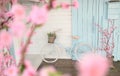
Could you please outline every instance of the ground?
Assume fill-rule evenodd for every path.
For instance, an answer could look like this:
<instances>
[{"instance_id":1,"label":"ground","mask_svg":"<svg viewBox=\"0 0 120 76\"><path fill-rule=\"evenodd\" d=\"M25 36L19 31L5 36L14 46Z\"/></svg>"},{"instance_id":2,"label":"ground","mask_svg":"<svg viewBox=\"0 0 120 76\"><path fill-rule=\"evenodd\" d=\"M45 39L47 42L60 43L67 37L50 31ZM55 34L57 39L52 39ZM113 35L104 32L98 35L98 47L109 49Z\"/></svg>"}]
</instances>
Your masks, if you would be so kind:
<instances>
[{"instance_id":1,"label":"ground","mask_svg":"<svg viewBox=\"0 0 120 76\"><path fill-rule=\"evenodd\" d=\"M71 75L72 76L77 76L77 72L75 68L75 62L77 62L70 59L59 59L57 62L51 63L42 62L38 69L38 71L41 67L50 65L54 66L57 70L63 73L70 73ZM120 76L120 61L116 62L114 62L114 64L115 68L111 69L110 68L109 75L107 76ZM49 58L49 60L50 60L50 59Z\"/></svg>"}]
</instances>

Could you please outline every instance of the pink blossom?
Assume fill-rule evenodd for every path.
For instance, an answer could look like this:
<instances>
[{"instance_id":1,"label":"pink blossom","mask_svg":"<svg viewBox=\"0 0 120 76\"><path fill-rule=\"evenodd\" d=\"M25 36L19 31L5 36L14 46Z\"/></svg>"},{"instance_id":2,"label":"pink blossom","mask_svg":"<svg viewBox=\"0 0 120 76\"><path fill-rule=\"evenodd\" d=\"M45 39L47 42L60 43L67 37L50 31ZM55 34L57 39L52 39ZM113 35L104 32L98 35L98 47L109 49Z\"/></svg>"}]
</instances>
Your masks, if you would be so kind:
<instances>
[{"instance_id":1,"label":"pink blossom","mask_svg":"<svg viewBox=\"0 0 120 76\"><path fill-rule=\"evenodd\" d=\"M55 0L52 2L52 7L55 8L58 6L57 1Z\"/></svg>"},{"instance_id":2,"label":"pink blossom","mask_svg":"<svg viewBox=\"0 0 120 76\"><path fill-rule=\"evenodd\" d=\"M108 21L112 26L108 28L104 29L101 27L99 26L101 25L96 24L96 25L99 29L102 36L101 41L101 45L100 49L104 50L106 53L107 54L110 52L113 51L114 47L114 42L113 33L116 27L117 26L112 25L114 24L112 20L108 20ZM111 56L112 58L112 54L111 52ZM107 53L107 52L108 52L108 53Z\"/></svg>"},{"instance_id":3,"label":"pink blossom","mask_svg":"<svg viewBox=\"0 0 120 76\"><path fill-rule=\"evenodd\" d=\"M21 19L25 18L25 9L22 5L18 4L14 4L12 7L11 11L10 11L15 17L15 19Z\"/></svg>"},{"instance_id":4,"label":"pink blossom","mask_svg":"<svg viewBox=\"0 0 120 76\"><path fill-rule=\"evenodd\" d=\"M80 7L79 6L79 4L78 0L74 0L73 2L73 6L76 8Z\"/></svg>"},{"instance_id":5,"label":"pink blossom","mask_svg":"<svg viewBox=\"0 0 120 76\"><path fill-rule=\"evenodd\" d=\"M14 63L12 64L11 62L14 62L14 60L12 56L8 54L9 55L5 55L4 58L4 62L6 63L11 63L11 65L9 66L14 65L16 65Z\"/></svg>"},{"instance_id":6,"label":"pink blossom","mask_svg":"<svg viewBox=\"0 0 120 76\"><path fill-rule=\"evenodd\" d=\"M108 45L103 49L106 51L110 51L111 49L112 48Z\"/></svg>"},{"instance_id":7,"label":"pink blossom","mask_svg":"<svg viewBox=\"0 0 120 76\"><path fill-rule=\"evenodd\" d=\"M104 37L105 36L109 35L109 33L108 29L104 29L103 32Z\"/></svg>"},{"instance_id":8,"label":"pink blossom","mask_svg":"<svg viewBox=\"0 0 120 76\"><path fill-rule=\"evenodd\" d=\"M32 11L30 13L29 20L34 24L43 24L47 21L48 17L48 11L46 7L44 6L40 8L37 6L33 6Z\"/></svg>"},{"instance_id":9,"label":"pink blossom","mask_svg":"<svg viewBox=\"0 0 120 76\"><path fill-rule=\"evenodd\" d=\"M0 66L1 66L3 59L3 55L4 54L0 53Z\"/></svg>"},{"instance_id":10,"label":"pink blossom","mask_svg":"<svg viewBox=\"0 0 120 76\"><path fill-rule=\"evenodd\" d=\"M111 33L117 28L115 26L111 26L109 30L110 30L110 34Z\"/></svg>"},{"instance_id":11,"label":"pink blossom","mask_svg":"<svg viewBox=\"0 0 120 76\"><path fill-rule=\"evenodd\" d=\"M63 2L62 4L61 2L61 7L64 9L68 9L70 6L70 4L68 3Z\"/></svg>"},{"instance_id":12,"label":"pink blossom","mask_svg":"<svg viewBox=\"0 0 120 76\"><path fill-rule=\"evenodd\" d=\"M32 67L31 63L27 60L26 59L25 63L24 63L26 68L32 68Z\"/></svg>"},{"instance_id":13,"label":"pink blossom","mask_svg":"<svg viewBox=\"0 0 120 76\"><path fill-rule=\"evenodd\" d=\"M22 22L18 21L14 21L14 22L9 24L10 30L14 37L15 36L20 38L23 37L24 33L26 29L26 27Z\"/></svg>"},{"instance_id":14,"label":"pink blossom","mask_svg":"<svg viewBox=\"0 0 120 76\"><path fill-rule=\"evenodd\" d=\"M14 15L10 12L6 12L8 13L5 13L5 16L10 17Z\"/></svg>"},{"instance_id":15,"label":"pink blossom","mask_svg":"<svg viewBox=\"0 0 120 76\"><path fill-rule=\"evenodd\" d=\"M12 4L16 4L17 2L17 0L11 0L12 2Z\"/></svg>"},{"instance_id":16,"label":"pink blossom","mask_svg":"<svg viewBox=\"0 0 120 76\"><path fill-rule=\"evenodd\" d=\"M10 55L6 55L4 58L4 62L6 63L10 61L11 57Z\"/></svg>"},{"instance_id":17,"label":"pink blossom","mask_svg":"<svg viewBox=\"0 0 120 76\"><path fill-rule=\"evenodd\" d=\"M3 53L0 53L0 60L4 59L3 58Z\"/></svg>"},{"instance_id":18,"label":"pink blossom","mask_svg":"<svg viewBox=\"0 0 120 76\"><path fill-rule=\"evenodd\" d=\"M23 76L35 76L35 70L31 68L27 69L29 68L25 69L22 75Z\"/></svg>"},{"instance_id":19,"label":"pink blossom","mask_svg":"<svg viewBox=\"0 0 120 76\"><path fill-rule=\"evenodd\" d=\"M10 35L11 34L5 31L1 31L0 36L0 49L2 50L4 48L9 48L12 42L12 36Z\"/></svg>"},{"instance_id":20,"label":"pink blossom","mask_svg":"<svg viewBox=\"0 0 120 76\"><path fill-rule=\"evenodd\" d=\"M5 17L5 13L2 9L2 11L0 11L0 19L4 19Z\"/></svg>"},{"instance_id":21,"label":"pink blossom","mask_svg":"<svg viewBox=\"0 0 120 76\"><path fill-rule=\"evenodd\" d=\"M34 69L29 61L25 61L25 69L22 76L35 76L36 71Z\"/></svg>"},{"instance_id":22,"label":"pink blossom","mask_svg":"<svg viewBox=\"0 0 120 76\"><path fill-rule=\"evenodd\" d=\"M84 58L81 58L80 62L77 63L77 68L80 73L79 76L106 76L107 73L109 68L108 64L108 60L106 58L96 54L90 53L86 54L82 57Z\"/></svg>"},{"instance_id":23,"label":"pink blossom","mask_svg":"<svg viewBox=\"0 0 120 76\"><path fill-rule=\"evenodd\" d=\"M4 72L6 76L17 76L18 72L18 70L16 66L12 66L10 67L4 71Z\"/></svg>"},{"instance_id":24,"label":"pink blossom","mask_svg":"<svg viewBox=\"0 0 120 76\"><path fill-rule=\"evenodd\" d=\"M53 66L50 66L46 67L42 67L44 68L40 69L39 74L39 76L49 76L49 73L55 73L56 71L56 70Z\"/></svg>"}]
</instances>

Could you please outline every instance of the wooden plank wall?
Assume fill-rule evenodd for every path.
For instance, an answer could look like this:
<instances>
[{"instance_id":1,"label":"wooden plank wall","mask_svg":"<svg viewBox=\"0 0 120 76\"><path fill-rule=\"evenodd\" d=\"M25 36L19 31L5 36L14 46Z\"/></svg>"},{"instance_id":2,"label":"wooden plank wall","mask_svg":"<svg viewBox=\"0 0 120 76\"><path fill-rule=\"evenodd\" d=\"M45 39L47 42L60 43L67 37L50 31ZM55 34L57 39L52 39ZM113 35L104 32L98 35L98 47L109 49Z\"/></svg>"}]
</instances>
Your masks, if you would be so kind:
<instances>
[{"instance_id":1,"label":"wooden plank wall","mask_svg":"<svg viewBox=\"0 0 120 76\"><path fill-rule=\"evenodd\" d=\"M97 24L101 25L101 27L106 28L110 26L108 22L108 2L105 1L107 0L79 0L79 4L81 5L79 7L76 12L76 9L72 9L72 34L75 35L76 35L80 36L80 40L79 40L80 42L89 44L93 46L93 48L98 48L100 45L100 40L101 36L99 32L98 31L97 27L94 25ZM114 33L114 37L115 41L118 41L116 42L115 43L115 48L114 53L113 55L115 56L115 60L114 58L115 62L116 60L120 60L120 54L119 49L120 45L119 42L120 44L119 39L119 35L115 34ZM115 21L115 25L120 25L120 21ZM116 33L117 31L117 34L120 29L118 31L118 28L115 32Z\"/></svg>"}]
</instances>

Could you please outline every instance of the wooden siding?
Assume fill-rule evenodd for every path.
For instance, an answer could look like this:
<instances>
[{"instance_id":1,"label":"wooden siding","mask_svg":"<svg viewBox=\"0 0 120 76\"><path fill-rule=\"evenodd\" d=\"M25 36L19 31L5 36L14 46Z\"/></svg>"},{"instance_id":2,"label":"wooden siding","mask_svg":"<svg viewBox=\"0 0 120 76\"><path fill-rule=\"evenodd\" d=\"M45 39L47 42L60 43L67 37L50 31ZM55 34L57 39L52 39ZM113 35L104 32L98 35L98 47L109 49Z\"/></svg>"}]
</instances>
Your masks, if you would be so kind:
<instances>
[{"instance_id":1,"label":"wooden siding","mask_svg":"<svg viewBox=\"0 0 120 76\"><path fill-rule=\"evenodd\" d=\"M107 2L104 0L79 0L80 5L78 9L77 8L77 12L76 9L72 9L72 33L73 35L77 35L80 36L80 40L79 40L80 42L89 44L93 46L93 48L98 48L100 45L100 40L101 36L99 32L98 33L98 28L94 25L97 24L101 25L101 27L106 28L110 26L108 22L108 14L111 14L110 10L111 11L113 11L113 13L117 13L118 15L119 11L120 10L115 11L111 10L108 9L108 2ZM120 27L119 29L118 27L114 33L115 44L115 48L113 54L115 58L114 57L115 62L116 60L120 60L120 42L119 38L120 39L118 34L119 34ZM116 26L120 25L120 20L115 20L114 22L115 26ZM109 7L113 8L119 6L119 4L113 7L112 5L109 5Z\"/></svg>"}]
</instances>

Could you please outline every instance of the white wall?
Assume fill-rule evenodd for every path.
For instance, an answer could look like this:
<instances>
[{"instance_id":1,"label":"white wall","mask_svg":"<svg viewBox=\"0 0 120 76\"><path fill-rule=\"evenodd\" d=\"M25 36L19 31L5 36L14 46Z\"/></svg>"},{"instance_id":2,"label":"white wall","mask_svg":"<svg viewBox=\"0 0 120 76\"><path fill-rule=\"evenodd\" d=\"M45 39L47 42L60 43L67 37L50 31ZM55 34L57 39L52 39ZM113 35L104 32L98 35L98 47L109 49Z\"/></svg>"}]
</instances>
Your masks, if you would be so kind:
<instances>
[{"instance_id":1,"label":"white wall","mask_svg":"<svg viewBox=\"0 0 120 76\"><path fill-rule=\"evenodd\" d=\"M39 54L41 53L41 49L47 42L47 32L55 31L56 30L61 29L61 31L57 32L57 37L56 42L57 42L65 46L70 46L71 42L71 37L70 39L71 33L71 8L67 10L63 9L58 9L50 11L49 16L48 22L41 28L36 30L36 33L32 39L33 44L30 46L29 50L29 54ZM59 57L68 57L66 54L65 50L60 50L61 56ZM60 2L66 1L67 2L72 2L69 0L57 0Z\"/></svg>"},{"instance_id":2,"label":"white wall","mask_svg":"<svg viewBox=\"0 0 120 76\"><path fill-rule=\"evenodd\" d=\"M46 43L47 45L47 32L55 31L56 30L61 29L61 31L57 32L57 37L56 42L59 43L64 46L67 47L71 45L71 37L70 39L71 35L71 8L70 8L66 10L64 9L59 9L53 10L49 12L49 18L46 24L42 27L36 30L36 32L33 38L32 39L32 43L34 44L30 45L29 49L28 54L41 54L41 49ZM64 49L62 49L59 51L60 55L59 58L70 58L69 55L67 55ZM15 40L15 50L19 48L19 44L18 41ZM71 0L57 0L60 2L67 2L71 3ZM53 55L54 58L56 55ZM19 59L17 56L17 60Z\"/></svg>"}]
</instances>

